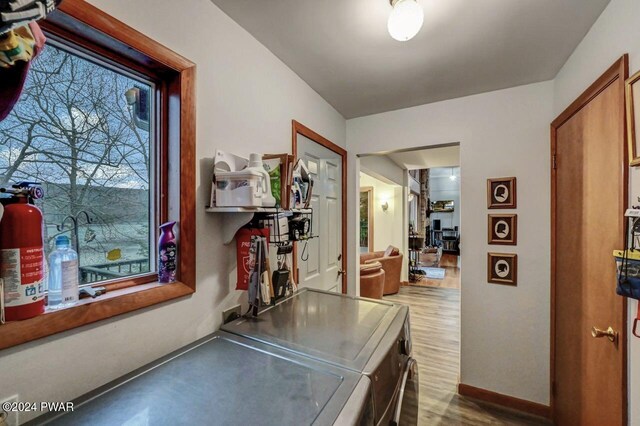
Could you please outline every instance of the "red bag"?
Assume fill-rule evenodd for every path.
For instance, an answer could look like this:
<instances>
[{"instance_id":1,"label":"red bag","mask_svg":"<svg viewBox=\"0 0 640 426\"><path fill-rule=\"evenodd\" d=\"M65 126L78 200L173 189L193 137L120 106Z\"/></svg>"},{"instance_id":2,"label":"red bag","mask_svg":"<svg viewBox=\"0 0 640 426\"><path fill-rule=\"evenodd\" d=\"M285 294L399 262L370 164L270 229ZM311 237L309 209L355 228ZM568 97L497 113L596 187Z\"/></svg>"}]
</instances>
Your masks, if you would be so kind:
<instances>
[{"instance_id":1,"label":"red bag","mask_svg":"<svg viewBox=\"0 0 640 426\"><path fill-rule=\"evenodd\" d=\"M253 267L252 263L253 258L250 252L252 236L262 236L269 239L269 228L259 229L253 229L241 228L236 234L237 256L237 281L236 290L248 290L250 274Z\"/></svg>"}]
</instances>

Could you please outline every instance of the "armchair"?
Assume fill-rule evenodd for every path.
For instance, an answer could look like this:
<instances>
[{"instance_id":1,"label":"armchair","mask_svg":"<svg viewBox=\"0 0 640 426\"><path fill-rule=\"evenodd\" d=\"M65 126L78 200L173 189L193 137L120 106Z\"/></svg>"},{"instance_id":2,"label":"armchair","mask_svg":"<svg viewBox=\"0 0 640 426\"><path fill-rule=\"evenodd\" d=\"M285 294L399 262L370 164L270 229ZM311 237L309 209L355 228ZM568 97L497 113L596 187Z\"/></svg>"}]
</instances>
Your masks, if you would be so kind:
<instances>
[{"instance_id":1,"label":"armchair","mask_svg":"<svg viewBox=\"0 0 640 426\"><path fill-rule=\"evenodd\" d=\"M375 299L382 299L383 295L384 287L385 272L382 268L382 265L378 262L372 262L370 263L360 265L360 296Z\"/></svg>"},{"instance_id":2,"label":"armchair","mask_svg":"<svg viewBox=\"0 0 640 426\"><path fill-rule=\"evenodd\" d=\"M394 294L399 292L402 267L403 263L403 256L397 248L391 246L385 251L383 251L364 253L360 255L360 263L363 264L378 262L382 265L382 269L385 271L384 290L384 295Z\"/></svg>"}]
</instances>

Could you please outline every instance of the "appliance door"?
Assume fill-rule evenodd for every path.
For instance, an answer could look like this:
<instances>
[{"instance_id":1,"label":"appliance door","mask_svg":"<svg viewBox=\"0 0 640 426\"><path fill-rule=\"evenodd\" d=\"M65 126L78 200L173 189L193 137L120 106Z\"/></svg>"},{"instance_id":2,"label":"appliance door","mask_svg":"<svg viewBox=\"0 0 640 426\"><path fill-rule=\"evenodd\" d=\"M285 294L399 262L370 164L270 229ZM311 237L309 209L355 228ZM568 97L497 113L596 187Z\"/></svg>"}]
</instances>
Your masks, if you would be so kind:
<instances>
[{"instance_id":1,"label":"appliance door","mask_svg":"<svg viewBox=\"0 0 640 426\"><path fill-rule=\"evenodd\" d=\"M222 326L222 330L286 349L322 361L362 373L367 365L372 365L371 372L377 370L384 357L393 346L400 331L401 325L407 315L407 307L397 305L384 301L354 298L333 293L309 289L303 289L296 294L259 314L257 318L242 318ZM372 363L371 358L376 353L383 339L386 343L379 361ZM394 391L400 380L400 374L392 381ZM399 322L393 331L388 331L395 322Z\"/></svg>"},{"instance_id":2,"label":"appliance door","mask_svg":"<svg viewBox=\"0 0 640 426\"><path fill-rule=\"evenodd\" d=\"M370 381L358 374L229 334L217 332L100 388L76 400L73 411L65 413L50 413L41 418L36 418L31 424L106 426L119 425L211 425L303 425L326 426L333 425L341 414L345 424L357 424L369 394ZM350 400L351 414L342 413ZM357 399L352 396L358 387Z\"/></svg>"},{"instance_id":3,"label":"appliance door","mask_svg":"<svg viewBox=\"0 0 640 426\"><path fill-rule=\"evenodd\" d=\"M360 380L349 399L346 403L335 422L334 425L372 426L374 426L374 422L373 401L371 391L371 383L368 377L362 375Z\"/></svg>"},{"instance_id":4,"label":"appliance door","mask_svg":"<svg viewBox=\"0 0 640 426\"><path fill-rule=\"evenodd\" d=\"M392 424L402 426L414 426L418 424L419 390L419 379L417 362L413 358L409 358L405 368L397 403L396 410Z\"/></svg>"}]
</instances>

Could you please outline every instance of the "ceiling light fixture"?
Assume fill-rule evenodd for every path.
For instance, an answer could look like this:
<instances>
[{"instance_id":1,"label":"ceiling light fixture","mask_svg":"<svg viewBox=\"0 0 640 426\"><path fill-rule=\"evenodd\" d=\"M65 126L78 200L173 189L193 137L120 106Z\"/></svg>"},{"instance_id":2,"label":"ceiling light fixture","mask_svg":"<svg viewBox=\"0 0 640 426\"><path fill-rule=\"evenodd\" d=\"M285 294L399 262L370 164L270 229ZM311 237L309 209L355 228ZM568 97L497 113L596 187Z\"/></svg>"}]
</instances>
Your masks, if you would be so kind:
<instances>
[{"instance_id":1,"label":"ceiling light fixture","mask_svg":"<svg viewBox=\"0 0 640 426\"><path fill-rule=\"evenodd\" d=\"M424 21L424 13L422 8L417 2L417 0L389 0L393 9L388 19L388 30L392 38L399 41L407 41L414 37L420 30Z\"/></svg>"}]
</instances>

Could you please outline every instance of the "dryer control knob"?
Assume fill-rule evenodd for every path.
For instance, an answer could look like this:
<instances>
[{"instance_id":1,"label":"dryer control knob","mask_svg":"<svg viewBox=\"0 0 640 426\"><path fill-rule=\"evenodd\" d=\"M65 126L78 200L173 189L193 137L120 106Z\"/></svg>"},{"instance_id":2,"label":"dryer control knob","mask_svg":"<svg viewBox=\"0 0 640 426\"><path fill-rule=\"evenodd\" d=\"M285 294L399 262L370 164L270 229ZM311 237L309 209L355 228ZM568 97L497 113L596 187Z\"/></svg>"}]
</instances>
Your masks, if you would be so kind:
<instances>
[{"instance_id":1,"label":"dryer control knob","mask_svg":"<svg viewBox=\"0 0 640 426\"><path fill-rule=\"evenodd\" d=\"M412 347L411 341L408 339L404 339L403 337L400 342L400 351L402 354L407 356L411 355Z\"/></svg>"}]
</instances>

